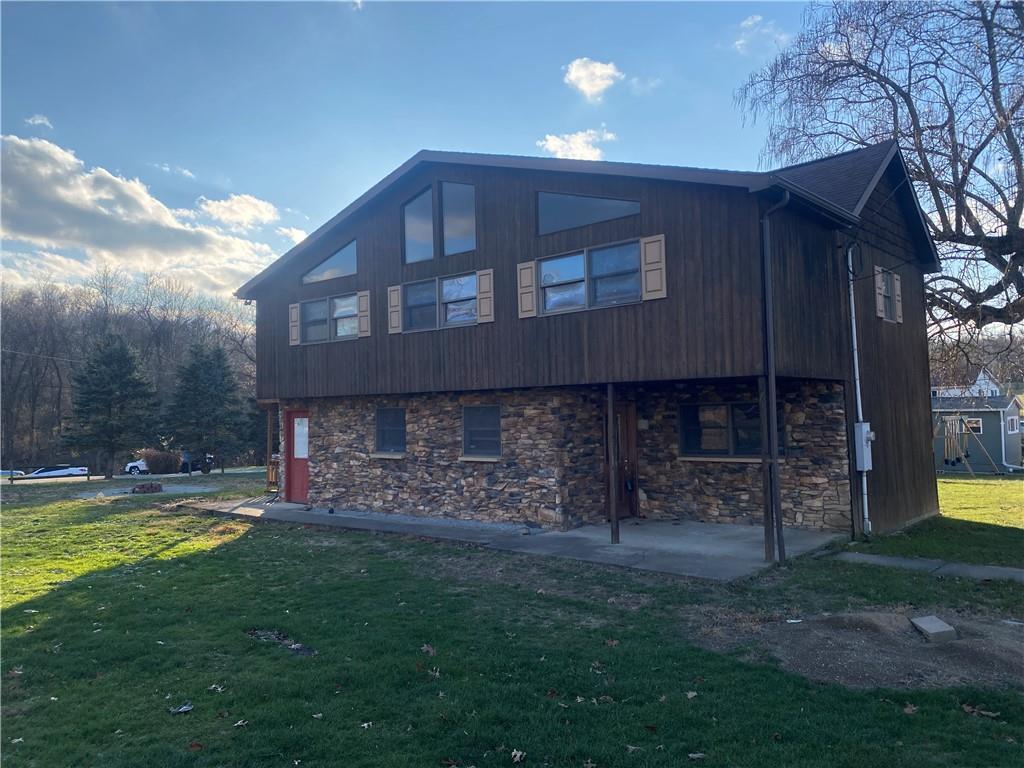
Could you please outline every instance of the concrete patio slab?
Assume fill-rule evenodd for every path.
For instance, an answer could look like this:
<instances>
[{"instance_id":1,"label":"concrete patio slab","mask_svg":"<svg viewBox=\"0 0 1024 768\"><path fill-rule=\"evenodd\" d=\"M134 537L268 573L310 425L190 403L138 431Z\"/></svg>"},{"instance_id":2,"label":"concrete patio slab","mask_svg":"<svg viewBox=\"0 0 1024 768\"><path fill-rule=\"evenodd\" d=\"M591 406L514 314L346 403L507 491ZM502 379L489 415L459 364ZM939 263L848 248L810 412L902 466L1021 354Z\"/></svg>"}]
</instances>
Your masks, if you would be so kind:
<instances>
[{"instance_id":1,"label":"concrete patio slab","mask_svg":"<svg viewBox=\"0 0 1024 768\"><path fill-rule=\"evenodd\" d=\"M214 502L192 501L182 505L192 509L247 518L320 525L349 529L401 534L474 543L497 550L568 558L588 562L719 581L729 581L754 574L766 567L763 555L763 531L760 527L680 521L628 520L620 526L620 545L611 545L608 525L587 525L564 532L543 530L516 524L499 524L444 518L424 518L393 514L345 512L330 514L325 510L262 498L235 502ZM836 534L786 528L785 539L788 557L796 557L814 551L844 537Z\"/></svg>"}]
</instances>

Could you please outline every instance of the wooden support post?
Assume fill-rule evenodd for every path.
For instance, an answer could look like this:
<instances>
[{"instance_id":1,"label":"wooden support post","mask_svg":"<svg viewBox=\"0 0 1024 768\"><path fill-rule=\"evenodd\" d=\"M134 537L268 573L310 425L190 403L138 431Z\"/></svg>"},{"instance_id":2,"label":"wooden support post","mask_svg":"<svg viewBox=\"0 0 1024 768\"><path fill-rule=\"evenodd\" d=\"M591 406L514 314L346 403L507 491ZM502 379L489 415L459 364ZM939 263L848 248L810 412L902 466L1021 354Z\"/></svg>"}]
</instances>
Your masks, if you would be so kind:
<instances>
[{"instance_id":1,"label":"wooden support post","mask_svg":"<svg viewBox=\"0 0 1024 768\"><path fill-rule=\"evenodd\" d=\"M608 471L608 493L609 515L611 531L611 544L618 544L620 540L618 513L618 473L617 432L615 422L614 393L614 384L607 383L607 449Z\"/></svg>"},{"instance_id":2,"label":"wooden support post","mask_svg":"<svg viewBox=\"0 0 1024 768\"><path fill-rule=\"evenodd\" d=\"M768 415L767 378L761 375L758 379L759 400L762 453L761 451L764 546L765 562L773 562L775 557L774 519L770 445L770 429Z\"/></svg>"}]
</instances>

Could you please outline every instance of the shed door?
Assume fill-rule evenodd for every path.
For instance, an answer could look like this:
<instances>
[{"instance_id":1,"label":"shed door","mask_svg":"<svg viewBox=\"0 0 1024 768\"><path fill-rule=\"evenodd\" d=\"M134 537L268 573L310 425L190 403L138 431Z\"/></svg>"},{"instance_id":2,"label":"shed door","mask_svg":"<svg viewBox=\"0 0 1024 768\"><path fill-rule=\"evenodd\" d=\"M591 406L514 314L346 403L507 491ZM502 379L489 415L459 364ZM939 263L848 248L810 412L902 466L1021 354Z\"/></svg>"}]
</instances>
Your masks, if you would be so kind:
<instances>
[{"instance_id":1,"label":"shed door","mask_svg":"<svg viewBox=\"0 0 1024 768\"><path fill-rule=\"evenodd\" d=\"M285 499L291 502L306 503L308 499L308 490L309 474L308 467L309 445L309 411L287 411L286 416L286 450Z\"/></svg>"}]
</instances>

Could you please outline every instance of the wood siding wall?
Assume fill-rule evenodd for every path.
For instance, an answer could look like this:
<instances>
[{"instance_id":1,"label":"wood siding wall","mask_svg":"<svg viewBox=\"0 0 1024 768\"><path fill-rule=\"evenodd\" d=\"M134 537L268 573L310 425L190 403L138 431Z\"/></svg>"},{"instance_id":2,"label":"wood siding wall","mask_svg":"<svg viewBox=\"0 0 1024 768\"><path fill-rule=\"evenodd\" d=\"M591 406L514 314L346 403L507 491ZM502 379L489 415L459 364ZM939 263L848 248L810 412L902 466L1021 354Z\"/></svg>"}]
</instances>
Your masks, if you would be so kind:
<instances>
[{"instance_id":1,"label":"wood siding wall","mask_svg":"<svg viewBox=\"0 0 1024 768\"><path fill-rule=\"evenodd\" d=\"M257 297L258 396L264 399L439 391L757 375L761 369L758 201L744 190L624 178L432 164L414 172L349 221L322 247L298 260L284 276L273 280ZM668 298L631 305L527 319L517 318L516 263L593 245L659 234L666 235ZM494 269L495 323L406 334L387 334L386 287L410 281L486 268ZM440 179L475 184L477 212L477 251L406 265L401 262L401 205ZM289 303L358 290L371 291L371 338L297 346L288 346L287 312ZM641 215L543 236L536 235L536 191L552 191L639 199ZM353 238L357 240L358 274L312 285L301 285L301 275Z\"/></svg>"},{"instance_id":2,"label":"wood siding wall","mask_svg":"<svg viewBox=\"0 0 1024 768\"><path fill-rule=\"evenodd\" d=\"M882 179L862 213L862 226L849 235L860 243L861 253L855 286L864 416L878 437L873 445L873 470L867 475L870 513L874 533L896 529L913 520L933 514L939 509L932 446L932 433L923 274L916 260L903 211L891 197L895 182L889 175ZM874 264L894 271L902 277L903 323L888 322L875 315ZM859 516L859 487L856 483L855 504Z\"/></svg>"}]
</instances>

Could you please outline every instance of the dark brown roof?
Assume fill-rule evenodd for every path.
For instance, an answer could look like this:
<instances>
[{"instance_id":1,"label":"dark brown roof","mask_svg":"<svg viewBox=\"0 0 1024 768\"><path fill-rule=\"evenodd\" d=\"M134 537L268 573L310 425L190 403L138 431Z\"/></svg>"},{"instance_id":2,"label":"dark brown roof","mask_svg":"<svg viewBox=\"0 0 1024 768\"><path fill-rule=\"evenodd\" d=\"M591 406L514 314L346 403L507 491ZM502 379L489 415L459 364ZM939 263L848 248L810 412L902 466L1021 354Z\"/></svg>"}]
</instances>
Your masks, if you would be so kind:
<instances>
[{"instance_id":1,"label":"dark brown roof","mask_svg":"<svg viewBox=\"0 0 1024 768\"><path fill-rule=\"evenodd\" d=\"M855 225L859 220L859 214L874 187L894 158L899 158L903 173L907 173L895 141L886 142L769 172L736 171L661 165L422 150L389 174L303 240L238 289L235 295L241 298L252 298L255 287L336 228L401 178L422 164L438 163L631 177L744 188L753 193L769 189L785 189L821 214L842 225ZM929 251L932 262L937 263L937 258L916 199L911 199L921 221L921 240Z\"/></svg>"}]
</instances>

